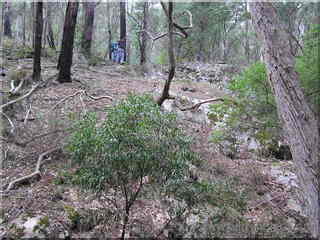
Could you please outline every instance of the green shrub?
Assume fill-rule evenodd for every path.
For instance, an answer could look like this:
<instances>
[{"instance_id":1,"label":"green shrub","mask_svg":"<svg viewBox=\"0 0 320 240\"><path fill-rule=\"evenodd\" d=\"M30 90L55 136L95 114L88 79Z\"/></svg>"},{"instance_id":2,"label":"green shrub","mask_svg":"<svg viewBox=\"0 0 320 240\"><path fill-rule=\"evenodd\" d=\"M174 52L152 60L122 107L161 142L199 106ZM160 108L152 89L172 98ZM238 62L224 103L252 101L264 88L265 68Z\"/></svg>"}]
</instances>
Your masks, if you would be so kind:
<instances>
[{"instance_id":1,"label":"green shrub","mask_svg":"<svg viewBox=\"0 0 320 240\"><path fill-rule=\"evenodd\" d=\"M306 95L315 106L319 109L320 103L320 74L319 69L320 65L319 54L319 43L320 25L314 25L304 38L304 44L303 55L297 58L296 65L296 70L298 71L302 86L304 88Z\"/></svg>"},{"instance_id":2,"label":"green shrub","mask_svg":"<svg viewBox=\"0 0 320 240\"><path fill-rule=\"evenodd\" d=\"M124 186L129 188L128 185L140 180L144 177L147 176L155 181L164 181L170 179L183 178L186 170L186 162L190 161L194 158L194 154L190 150L190 140L183 135L180 128L178 127L175 115L161 112L150 96L139 96L129 95L129 97L121 102L117 105L107 110L107 118L101 125L94 114L89 114L82 120L77 123L77 129L71 137L68 149L72 156L73 161L79 165L75 182L83 186L96 190L103 190L106 184L113 187Z\"/></svg>"},{"instance_id":3,"label":"green shrub","mask_svg":"<svg viewBox=\"0 0 320 240\"><path fill-rule=\"evenodd\" d=\"M107 109L107 118L103 123L99 123L95 115L91 114L86 115L83 120L77 122L76 130L72 135L68 148L74 163L77 163L79 167L72 181L86 188L92 189L96 191L102 191L109 187L121 193L125 201L125 214L123 214L124 229L123 234L128 220L131 207L142 191L144 185L153 183L158 185L160 190L183 181L187 172L187 163L195 159L195 155L190 149L190 140L183 134L177 123L175 115L167 113L162 113L157 105L149 95L141 96L129 95L128 98L123 100L115 106Z\"/></svg>"}]
</instances>

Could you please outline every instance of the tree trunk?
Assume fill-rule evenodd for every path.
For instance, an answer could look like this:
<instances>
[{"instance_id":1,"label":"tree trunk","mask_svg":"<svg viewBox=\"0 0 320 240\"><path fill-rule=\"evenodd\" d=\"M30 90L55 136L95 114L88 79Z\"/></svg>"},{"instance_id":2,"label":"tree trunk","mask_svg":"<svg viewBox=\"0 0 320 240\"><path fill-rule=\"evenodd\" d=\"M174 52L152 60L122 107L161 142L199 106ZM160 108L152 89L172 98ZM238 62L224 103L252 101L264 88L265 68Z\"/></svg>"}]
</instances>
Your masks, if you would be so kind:
<instances>
[{"instance_id":1,"label":"tree trunk","mask_svg":"<svg viewBox=\"0 0 320 240\"><path fill-rule=\"evenodd\" d=\"M31 20L32 24L32 48L35 49L35 14L34 16L35 10L35 4L37 3L31 2L31 16L32 22Z\"/></svg>"},{"instance_id":2,"label":"tree trunk","mask_svg":"<svg viewBox=\"0 0 320 240\"><path fill-rule=\"evenodd\" d=\"M88 58L90 57L91 53L91 46L93 33L94 17L95 11L95 7L96 3L94 2L83 2L83 5L85 13L85 19L84 28L82 33L81 48L83 54Z\"/></svg>"},{"instance_id":3,"label":"tree trunk","mask_svg":"<svg viewBox=\"0 0 320 240\"><path fill-rule=\"evenodd\" d=\"M26 2L23 2L23 21L22 25L23 24L22 28L23 28L22 30L23 34L22 32L23 36L23 46L27 45L26 44Z\"/></svg>"},{"instance_id":4,"label":"tree trunk","mask_svg":"<svg viewBox=\"0 0 320 240\"><path fill-rule=\"evenodd\" d=\"M149 27L150 21L150 11L149 13L150 4L147 0L145 3L144 1L143 12L143 32L142 30L141 35L140 58L140 63L143 67L143 71L146 73L149 73L150 69L150 62L151 40L148 35L147 32L150 32L150 25Z\"/></svg>"},{"instance_id":5,"label":"tree trunk","mask_svg":"<svg viewBox=\"0 0 320 240\"><path fill-rule=\"evenodd\" d=\"M279 115L283 122L292 154L295 167L304 200L306 204L306 213L309 219L309 229L312 236L316 239L320 239L320 216L319 181L320 177L319 170L319 128L316 115L308 104L300 86L298 73L294 69L294 57L291 52L290 45L287 43L290 37L288 33L284 31L281 25L275 9L271 2L251 2L250 9L253 19L254 26L263 44L264 50L264 60L266 64L270 83L274 92L276 100Z\"/></svg>"},{"instance_id":6,"label":"tree trunk","mask_svg":"<svg viewBox=\"0 0 320 240\"><path fill-rule=\"evenodd\" d=\"M250 51L249 34L249 21L251 20L247 19L245 22L245 54L247 62L247 64L250 64ZM248 8L248 4L246 1L245 5L246 9L246 14L249 10Z\"/></svg>"},{"instance_id":7,"label":"tree trunk","mask_svg":"<svg viewBox=\"0 0 320 240\"><path fill-rule=\"evenodd\" d=\"M55 50L56 50L55 44L53 31L52 26L52 4L54 3L48 2L47 5L47 30L48 34L47 37L48 43L50 47L51 48Z\"/></svg>"},{"instance_id":8,"label":"tree trunk","mask_svg":"<svg viewBox=\"0 0 320 240\"><path fill-rule=\"evenodd\" d=\"M110 62L112 59L112 54L111 49L112 39L111 22L111 13L110 8L111 2L107 2L106 5L107 3L107 20L108 36L108 55Z\"/></svg>"},{"instance_id":9,"label":"tree trunk","mask_svg":"<svg viewBox=\"0 0 320 240\"><path fill-rule=\"evenodd\" d=\"M68 3L66 11L62 43L61 50L57 67L60 71L59 70L58 82L62 83L67 82L71 82L71 68L72 64L73 52L74 37L77 18L77 15L79 6L79 2L74 2L70 0Z\"/></svg>"},{"instance_id":10,"label":"tree trunk","mask_svg":"<svg viewBox=\"0 0 320 240\"><path fill-rule=\"evenodd\" d=\"M46 43L47 41L46 42L47 38L46 39L47 31L47 24L48 26L47 17L47 11L43 10L44 14L46 17L44 17L43 22L44 25L43 30L43 36L44 36L42 40L43 41L42 46L45 50L46 47ZM42 9L46 9L48 8L44 8Z\"/></svg>"},{"instance_id":11,"label":"tree trunk","mask_svg":"<svg viewBox=\"0 0 320 240\"><path fill-rule=\"evenodd\" d=\"M11 21L11 14L10 7L11 7L9 2L4 2L5 13L4 14L4 36L11 38L12 38Z\"/></svg>"},{"instance_id":12,"label":"tree trunk","mask_svg":"<svg viewBox=\"0 0 320 240\"><path fill-rule=\"evenodd\" d=\"M169 64L170 64L169 68L169 72L168 79L166 80L164 88L160 97L157 101L157 105L161 106L165 100L170 98L169 91L172 80L175 74L175 67L176 67L174 51L174 44L173 33L174 29L173 18L173 2L169 2L168 5L168 30L169 44L168 48ZM165 4L161 2L162 4L163 9L166 9Z\"/></svg>"},{"instance_id":13,"label":"tree trunk","mask_svg":"<svg viewBox=\"0 0 320 240\"><path fill-rule=\"evenodd\" d=\"M41 55L42 41L43 21L43 4L40 0L36 5L36 18L35 37L35 49L34 53L33 70L33 80L36 81L40 81L41 77Z\"/></svg>"},{"instance_id":14,"label":"tree trunk","mask_svg":"<svg viewBox=\"0 0 320 240\"><path fill-rule=\"evenodd\" d=\"M121 44L120 42L121 48L125 49L124 50L124 61L126 61L126 0L121 0L120 3L120 38Z\"/></svg>"}]
</instances>

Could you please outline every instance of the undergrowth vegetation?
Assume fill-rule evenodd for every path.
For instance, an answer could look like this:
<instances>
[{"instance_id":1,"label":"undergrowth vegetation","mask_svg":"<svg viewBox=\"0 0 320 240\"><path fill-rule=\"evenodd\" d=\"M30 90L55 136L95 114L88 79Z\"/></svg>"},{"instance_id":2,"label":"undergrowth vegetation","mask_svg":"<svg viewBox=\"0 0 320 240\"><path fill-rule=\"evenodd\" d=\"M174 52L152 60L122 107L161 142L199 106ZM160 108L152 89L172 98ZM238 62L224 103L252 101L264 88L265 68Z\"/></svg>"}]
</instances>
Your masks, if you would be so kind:
<instances>
[{"instance_id":1,"label":"undergrowth vegetation","mask_svg":"<svg viewBox=\"0 0 320 240\"><path fill-rule=\"evenodd\" d=\"M234 92L232 98L227 96L223 102L211 104L209 118L215 122L223 122L222 126L217 130L212 133L212 142L219 143L226 141L231 142L231 151L236 152L237 150L235 146L239 143L237 137L243 133L247 133L251 137L257 140L264 148L259 152L266 156L277 155L282 149L278 146L278 142L281 138L281 127L277 112L275 99L267 78L266 68L264 64L260 62L256 62L250 66L232 80L228 85L228 89ZM304 46L302 55L296 58L296 70L299 74L300 80L306 95L315 110L320 108L319 79L320 79L319 68L319 50L318 37L320 32L318 25L313 27L304 39Z\"/></svg>"}]
</instances>

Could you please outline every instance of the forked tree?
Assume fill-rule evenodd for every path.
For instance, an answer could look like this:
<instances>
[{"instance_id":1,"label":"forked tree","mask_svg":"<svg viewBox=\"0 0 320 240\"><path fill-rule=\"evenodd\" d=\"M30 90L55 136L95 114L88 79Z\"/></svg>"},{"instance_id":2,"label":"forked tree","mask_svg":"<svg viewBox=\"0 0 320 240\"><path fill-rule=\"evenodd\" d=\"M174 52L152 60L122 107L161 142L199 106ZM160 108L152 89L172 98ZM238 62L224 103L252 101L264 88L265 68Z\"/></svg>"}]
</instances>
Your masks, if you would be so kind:
<instances>
[{"instance_id":1,"label":"forked tree","mask_svg":"<svg viewBox=\"0 0 320 240\"><path fill-rule=\"evenodd\" d=\"M319 150L319 119L308 103L300 85L299 75L294 68L295 64L293 55L289 43L290 35L283 29L276 11L272 3L268 2L251 2L250 9L255 29L263 45L264 59L267 69L269 81L274 93L277 105L278 114L282 121L291 150L295 167L305 204L306 208L306 214L309 219L309 229L313 238L320 239L320 187L319 182L320 177Z\"/></svg>"},{"instance_id":2,"label":"forked tree","mask_svg":"<svg viewBox=\"0 0 320 240\"><path fill-rule=\"evenodd\" d=\"M75 2L70 0L67 6L64 25L63 36L61 47L61 52L60 54L57 68L59 69L58 82L62 83L66 82L70 82L72 81L71 76L71 70L73 54L74 37L77 18L77 15L79 6L79 2Z\"/></svg>"}]
</instances>

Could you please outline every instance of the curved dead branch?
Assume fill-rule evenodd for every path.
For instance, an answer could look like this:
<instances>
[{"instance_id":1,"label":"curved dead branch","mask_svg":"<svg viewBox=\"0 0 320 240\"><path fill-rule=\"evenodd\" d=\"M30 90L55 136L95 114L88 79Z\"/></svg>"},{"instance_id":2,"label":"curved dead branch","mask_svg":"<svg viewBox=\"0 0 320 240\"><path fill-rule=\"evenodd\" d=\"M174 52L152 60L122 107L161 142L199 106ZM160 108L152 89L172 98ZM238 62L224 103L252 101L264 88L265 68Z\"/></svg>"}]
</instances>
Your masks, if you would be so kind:
<instances>
[{"instance_id":1,"label":"curved dead branch","mask_svg":"<svg viewBox=\"0 0 320 240\"><path fill-rule=\"evenodd\" d=\"M62 148L63 147L55 147L39 155L36 167L34 172L30 174L17 179L9 183L7 189L6 187L6 191L9 191L13 189L18 185L28 182L32 179L35 178L41 178L41 174L40 170L42 163L43 158L49 154Z\"/></svg>"},{"instance_id":2,"label":"curved dead branch","mask_svg":"<svg viewBox=\"0 0 320 240\"><path fill-rule=\"evenodd\" d=\"M28 93L18 98L8 102L0 106L0 110L2 110L6 107L17 102L22 100L30 96L40 85L40 83L39 83L34 86L33 87Z\"/></svg>"},{"instance_id":3,"label":"curved dead branch","mask_svg":"<svg viewBox=\"0 0 320 240\"><path fill-rule=\"evenodd\" d=\"M179 110L183 111L192 110L196 110L203 104L214 102L219 101L225 101L225 99L223 98L211 98L213 99L208 99L198 103L192 106L184 108L179 108Z\"/></svg>"},{"instance_id":4,"label":"curved dead branch","mask_svg":"<svg viewBox=\"0 0 320 240\"><path fill-rule=\"evenodd\" d=\"M54 105L49 111L49 112L53 110L59 105L64 102L68 99L76 96L80 94L84 94L85 95L91 99L96 100L104 99L105 98L110 100L113 101L113 98L109 96L105 95L106 96L94 97L88 94L86 90L80 90L71 95L67 96Z\"/></svg>"}]
</instances>

